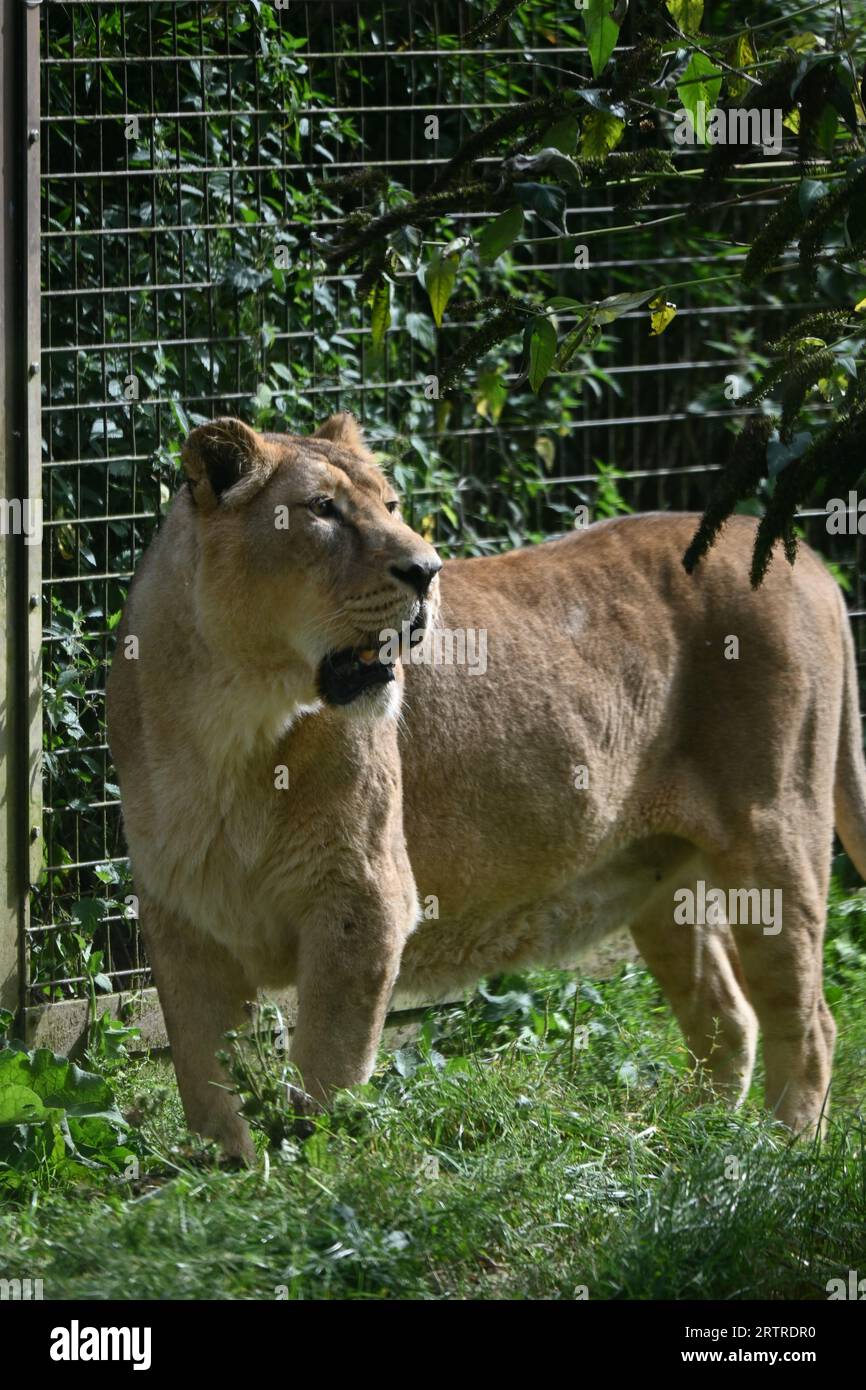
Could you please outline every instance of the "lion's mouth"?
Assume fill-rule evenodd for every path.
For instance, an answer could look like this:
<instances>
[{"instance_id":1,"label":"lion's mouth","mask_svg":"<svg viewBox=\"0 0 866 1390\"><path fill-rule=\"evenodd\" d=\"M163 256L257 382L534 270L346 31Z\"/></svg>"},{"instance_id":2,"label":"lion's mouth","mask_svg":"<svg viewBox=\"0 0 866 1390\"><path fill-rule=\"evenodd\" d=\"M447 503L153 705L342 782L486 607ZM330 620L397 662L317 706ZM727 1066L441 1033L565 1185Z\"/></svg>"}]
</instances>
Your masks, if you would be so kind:
<instances>
[{"instance_id":1,"label":"lion's mouth","mask_svg":"<svg viewBox=\"0 0 866 1390\"><path fill-rule=\"evenodd\" d=\"M324 702L331 705L342 706L349 704L367 691L388 684L396 679L396 659L383 651L380 633L353 647L343 648L326 654L320 663L317 675L318 693ZM427 626L428 617L427 604L422 600L410 625L411 632Z\"/></svg>"},{"instance_id":2,"label":"lion's mouth","mask_svg":"<svg viewBox=\"0 0 866 1390\"><path fill-rule=\"evenodd\" d=\"M382 659L377 638L375 645L371 642L367 645L356 648L346 648L328 653L320 663L317 680L319 695L326 703L339 706L348 704L369 689L387 684L395 680L395 662Z\"/></svg>"}]
</instances>

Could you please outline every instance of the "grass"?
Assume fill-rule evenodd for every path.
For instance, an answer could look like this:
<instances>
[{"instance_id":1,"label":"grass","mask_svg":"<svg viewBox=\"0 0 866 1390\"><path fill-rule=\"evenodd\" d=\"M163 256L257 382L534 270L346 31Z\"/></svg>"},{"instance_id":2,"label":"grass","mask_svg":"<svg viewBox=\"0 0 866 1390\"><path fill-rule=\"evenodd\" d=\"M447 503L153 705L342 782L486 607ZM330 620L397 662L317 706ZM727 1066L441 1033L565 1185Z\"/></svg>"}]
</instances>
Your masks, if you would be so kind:
<instances>
[{"instance_id":1,"label":"grass","mask_svg":"<svg viewBox=\"0 0 866 1390\"><path fill-rule=\"evenodd\" d=\"M129 1182L106 1178L71 1191L34 1191L31 1202L0 1208L0 1275L43 1279L46 1298L92 1299L459 1298L825 1299L828 1279L866 1271L866 1133L860 1111L866 1047L866 902L836 888L831 903L827 956L828 991L839 1025L833 1114L823 1143L794 1142L759 1109L759 1088L740 1113L696 1103L696 1084L675 1025L650 975L640 966L625 966L614 980L592 984L555 972L499 981L468 1004L431 1015L418 1042L384 1057L371 1084L341 1101L306 1140L289 1139L254 1171L226 1171L211 1148L186 1135L170 1064L163 1056L122 1063L112 1076L121 1106L138 1124L143 1155L140 1175Z\"/></svg>"}]
</instances>

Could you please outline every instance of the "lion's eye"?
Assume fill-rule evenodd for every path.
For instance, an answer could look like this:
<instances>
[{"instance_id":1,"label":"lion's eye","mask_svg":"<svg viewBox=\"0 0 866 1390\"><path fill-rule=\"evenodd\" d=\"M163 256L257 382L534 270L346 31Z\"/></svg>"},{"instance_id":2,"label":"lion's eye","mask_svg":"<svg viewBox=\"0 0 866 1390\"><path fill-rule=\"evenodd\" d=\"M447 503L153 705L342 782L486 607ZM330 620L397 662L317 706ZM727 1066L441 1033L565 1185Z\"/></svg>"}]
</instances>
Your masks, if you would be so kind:
<instances>
[{"instance_id":1,"label":"lion's eye","mask_svg":"<svg viewBox=\"0 0 866 1390\"><path fill-rule=\"evenodd\" d=\"M393 499L385 503L387 511L391 514L394 514L398 512L400 507L400 503L398 499Z\"/></svg>"},{"instance_id":2,"label":"lion's eye","mask_svg":"<svg viewBox=\"0 0 866 1390\"><path fill-rule=\"evenodd\" d=\"M310 500L307 504L308 509L315 515L320 517L327 518L331 517L338 518L340 514L333 499L326 496L319 496Z\"/></svg>"}]
</instances>

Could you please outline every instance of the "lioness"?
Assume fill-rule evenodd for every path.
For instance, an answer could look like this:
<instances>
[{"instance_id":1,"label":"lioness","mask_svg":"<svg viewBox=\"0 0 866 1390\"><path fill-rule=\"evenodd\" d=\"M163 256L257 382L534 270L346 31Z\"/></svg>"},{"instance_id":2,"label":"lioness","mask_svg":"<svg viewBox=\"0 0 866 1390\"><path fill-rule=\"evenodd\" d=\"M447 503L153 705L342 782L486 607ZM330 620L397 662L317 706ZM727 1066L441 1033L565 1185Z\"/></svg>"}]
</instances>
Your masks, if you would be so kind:
<instances>
[{"instance_id":1,"label":"lioness","mask_svg":"<svg viewBox=\"0 0 866 1390\"><path fill-rule=\"evenodd\" d=\"M767 1103L794 1131L815 1128L827 1097L835 1028L822 993L822 940L834 820L860 873L866 872L866 786L852 644L841 596L820 562L805 547L794 568L777 563L757 593L746 582L754 522L737 517L693 577L679 563L696 518L661 513L605 521L560 540L490 558L440 562L433 549L401 520L396 492L372 462L355 420L342 413L308 437L258 433L231 418L195 428L182 449L187 479L134 579L108 684L108 720L145 940L153 966L189 1125L250 1157L251 1140L213 1055L258 988L297 985L300 1003L292 1054L314 1098L368 1078L398 973L401 993L434 994L507 968L565 962L610 930L626 923L679 1019L690 1050L735 1104L749 1086L758 1022L763 1032ZM416 658L430 642L415 635L432 620L439 631L484 633L487 668L384 656L384 630L407 633ZM685 891L725 893L742 911L712 916L679 911ZM438 917L422 918L418 901L438 906ZM782 917L755 910L771 898Z\"/></svg>"}]
</instances>

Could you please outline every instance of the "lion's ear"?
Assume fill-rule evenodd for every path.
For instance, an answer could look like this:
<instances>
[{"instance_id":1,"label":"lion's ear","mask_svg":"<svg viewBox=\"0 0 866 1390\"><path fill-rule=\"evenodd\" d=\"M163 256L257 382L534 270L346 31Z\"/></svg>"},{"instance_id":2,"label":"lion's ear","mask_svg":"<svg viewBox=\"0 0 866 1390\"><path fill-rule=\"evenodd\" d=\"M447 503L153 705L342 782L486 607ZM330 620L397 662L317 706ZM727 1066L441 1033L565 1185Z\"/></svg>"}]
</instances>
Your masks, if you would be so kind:
<instances>
[{"instance_id":1,"label":"lion's ear","mask_svg":"<svg viewBox=\"0 0 866 1390\"><path fill-rule=\"evenodd\" d=\"M232 501L240 500L263 485L273 470L273 463L260 436L239 419L227 417L217 419L194 429L184 443L181 455L192 497L197 507L205 511L214 509L232 488ZM247 485L242 488L237 486L243 482Z\"/></svg>"},{"instance_id":2,"label":"lion's ear","mask_svg":"<svg viewBox=\"0 0 866 1390\"><path fill-rule=\"evenodd\" d=\"M313 438L323 439L340 445L365 458L370 457L360 425L354 416L348 412L342 412L332 416L314 432Z\"/></svg>"}]
</instances>

